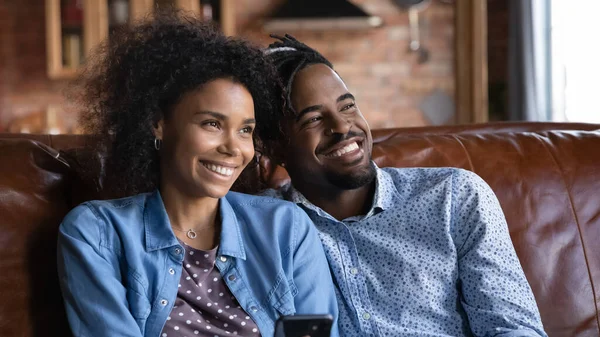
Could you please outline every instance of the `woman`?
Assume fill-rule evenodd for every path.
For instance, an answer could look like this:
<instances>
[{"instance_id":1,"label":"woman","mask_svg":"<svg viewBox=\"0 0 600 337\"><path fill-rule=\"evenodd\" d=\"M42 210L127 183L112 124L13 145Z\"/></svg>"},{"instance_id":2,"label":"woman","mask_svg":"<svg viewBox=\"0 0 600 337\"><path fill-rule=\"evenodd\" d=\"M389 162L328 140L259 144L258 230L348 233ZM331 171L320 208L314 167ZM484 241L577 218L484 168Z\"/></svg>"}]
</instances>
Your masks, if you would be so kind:
<instances>
[{"instance_id":1,"label":"woman","mask_svg":"<svg viewBox=\"0 0 600 337\"><path fill-rule=\"evenodd\" d=\"M91 64L81 79L86 110L83 116L88 131L108 139L108 180L116 183L129 198L86 202L70 212L60 226L58 263L61 284L72 331L77 336L272 336L275 321L280 315L329 313L337 317L337 305L326 259L315 230L304 212L291 203L230 192L231 185L254 157L254 128L267 141L277 130L267 129L271 114L282 106L280 87L274 81L275 75L260 50L241 40L229 39L211 27L191 18L162 14L153 20L115 32L105 46L101 58Z\"/></svg>"}]
</instances>

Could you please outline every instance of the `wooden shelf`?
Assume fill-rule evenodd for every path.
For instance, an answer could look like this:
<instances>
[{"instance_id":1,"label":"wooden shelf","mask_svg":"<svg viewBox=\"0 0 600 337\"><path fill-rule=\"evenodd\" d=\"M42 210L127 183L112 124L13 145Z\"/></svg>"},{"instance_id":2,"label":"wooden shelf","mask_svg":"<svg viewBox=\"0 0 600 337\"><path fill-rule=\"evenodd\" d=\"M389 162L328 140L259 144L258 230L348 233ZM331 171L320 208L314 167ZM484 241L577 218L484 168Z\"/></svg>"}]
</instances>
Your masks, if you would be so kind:
<instances>
[{"instance_id":1,"label":"wooden shelf","mask_svg":"<svg viewBox=\"0 0 600 337\"><path fill-rule=\"evenodd\" d=\"M83 25L77 24L67 24L61 23L61 28L64 32L65 30L72 31L82 31L83 29Z\"/></svg>"},{"instance_id":2,"label":"wooden shelf","mask_svg":"<svg viewBox=\"0 0 600 337\"><path fill-rule=\"evenodd\" d=\"M63 34L68 33L81 33L83 48L83 59L87 58L95 46L105 39L109 37L111 29L119 27L109 25L109 15L108 0L83 0L83 21L81 25L66 24L61 21L61 0L46 0L46 33L47 55L47 74L50 79L66 79L75 77L80 67L67 67L63 62ZM235 0L220 0L220 15L218 21L225 35L236 35L235 16ZM145 17L153 12L157 0L129 0L129 21L137 20ZM194 13L201 17L202 0L168 0L178 8Z\"/></svg>"},{"instance_id":3,"label":"wooden shelf","mask_svg":"<svg viewBox=\"0 0 600 337\"><path fill-rule=\"evenodd\" d=\"M62 68L59 69L54 71L50 77L53 79L58 80L62 80L75 78L78 74L79 68L60 67Z\"/></svg>"}]
</instances>

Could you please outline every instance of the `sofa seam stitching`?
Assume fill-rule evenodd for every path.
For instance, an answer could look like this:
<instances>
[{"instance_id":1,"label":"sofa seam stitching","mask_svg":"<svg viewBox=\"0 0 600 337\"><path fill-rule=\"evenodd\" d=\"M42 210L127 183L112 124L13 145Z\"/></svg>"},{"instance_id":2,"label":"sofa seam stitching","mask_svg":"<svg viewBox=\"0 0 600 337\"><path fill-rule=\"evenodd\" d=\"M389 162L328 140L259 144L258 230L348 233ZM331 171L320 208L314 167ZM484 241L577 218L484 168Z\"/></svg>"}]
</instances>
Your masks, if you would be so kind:
<instances>
[{"instance_id":1,"label":"sofa seam stitching","mask_svg":"<svg viewBox=\"0 0 600 337\"><path fill-rule=\"evenodd\" d=\"M474 166L470 155L463 143L459 140L457 135L451 135L451 136L460 146L464 152L467 158L470 168L471 171L475 173Z\"/></svg>"},{"instance_id":2,"label":"sofa seam stitching","mask_svg":"<svg viewBox=\"0 0 600 337\"><path fill-rule=\"evenodd\" d=\"M594 309L596 313L596 319L598 332L600 333L600 313L598 310L598 306L595 287L591 272L590 267L586 246L580 224L579 219L575 210L572 197L565 179L565 175L563 169L559 163L557 159L544 141L540 139L541 135L536 134L535 138L541 143L544 148L548 153L554 162L560 173L562 182L565 187L569 201L570 208L576 222L580 239L582 246L583 253L590 282L594 304ZM547 135L546 138L550 138Z\"/></svg>"}]
</instances>

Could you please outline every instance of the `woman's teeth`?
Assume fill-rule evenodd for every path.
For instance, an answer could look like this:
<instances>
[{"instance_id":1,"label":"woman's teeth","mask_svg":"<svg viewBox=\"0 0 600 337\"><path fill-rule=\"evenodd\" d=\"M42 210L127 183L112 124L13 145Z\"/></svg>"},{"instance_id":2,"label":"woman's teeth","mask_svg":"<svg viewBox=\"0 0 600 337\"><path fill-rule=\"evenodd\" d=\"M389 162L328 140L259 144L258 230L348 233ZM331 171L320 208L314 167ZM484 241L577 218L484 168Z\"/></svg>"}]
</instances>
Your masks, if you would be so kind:
<instances>
[{"instance_id":1,"label":"woman's teeth","mask_svg":"<svg viewBox=\"0 0 600 337\"><path fill-rule=\"evenodd\" d=\"M211 164L202 163L206 168L212 171L225 176L232 176L234 169L221 166L217 165Z\"/></svg>"},{"instance_id":2,"label":"woman's teeth","mask_svg":"<svg viewBox=\"0 0 600 337\"><path fill-rule=\"evenodd\" d=\"M352 143L346 146L341 149L337 150L333 153L327 156L332 157L339 157L347 153L355 150L359 148L358 144L355 142Z\"/></svg>"}]
</instances>

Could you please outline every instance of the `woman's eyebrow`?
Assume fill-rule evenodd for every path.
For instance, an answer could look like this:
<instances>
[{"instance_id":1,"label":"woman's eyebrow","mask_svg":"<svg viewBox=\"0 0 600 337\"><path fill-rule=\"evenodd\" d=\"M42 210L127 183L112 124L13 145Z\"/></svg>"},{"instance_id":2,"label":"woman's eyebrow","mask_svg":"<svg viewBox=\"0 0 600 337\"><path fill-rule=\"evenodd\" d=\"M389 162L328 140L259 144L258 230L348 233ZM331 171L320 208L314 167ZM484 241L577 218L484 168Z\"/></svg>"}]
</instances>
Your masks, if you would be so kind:
<instances>
[{"instance_id":1,"label":"woman's eyebrow","mask_svg":"<svg viewBox=\"0 0 600 337\"><path fill-rule=\"evenodd\" d=\"M200 111L193 114L196 115L209 115L217 119L222 120L227 120L228 118L229 117L221 113L212 111Z\"/></svg>"}]
</instances>

